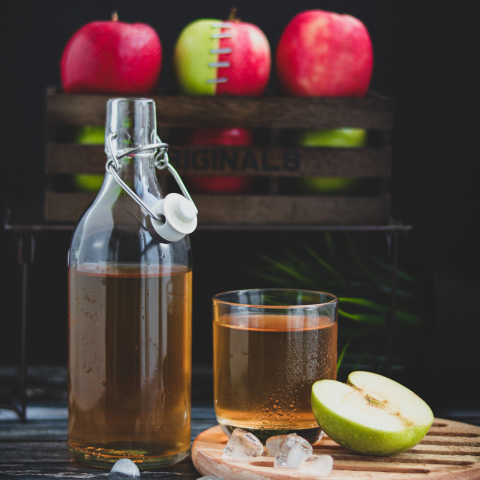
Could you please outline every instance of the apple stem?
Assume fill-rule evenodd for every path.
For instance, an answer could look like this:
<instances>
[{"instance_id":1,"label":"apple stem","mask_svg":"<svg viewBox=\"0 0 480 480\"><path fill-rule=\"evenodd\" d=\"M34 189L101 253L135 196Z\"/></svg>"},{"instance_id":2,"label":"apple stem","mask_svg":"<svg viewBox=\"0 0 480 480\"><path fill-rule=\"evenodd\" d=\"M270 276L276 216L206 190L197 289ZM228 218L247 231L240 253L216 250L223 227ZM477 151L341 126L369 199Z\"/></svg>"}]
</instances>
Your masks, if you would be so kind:
<instances>
[{"instance_id":1,"label":"apple stem","mask_svg":"<svg viewBox=\"0 0 480 480\"><path fill-rule=\"evenodd\" d=\"M118 14L116 11L112 13L111 18L111 19L113 22L117 22L119 19Z\"/></svg>"},{"instance_id":2,"label":"apple stem","mask_svg":"<svg viewBox=\"0 0 480 480\"><path fill-rule=\"evenodd\" d=\"M228 18L229 21L234 22L238 22L239 20L236 15L238 10L237 7L232 7L230 14Z\"/></svg>"}]
</instances>

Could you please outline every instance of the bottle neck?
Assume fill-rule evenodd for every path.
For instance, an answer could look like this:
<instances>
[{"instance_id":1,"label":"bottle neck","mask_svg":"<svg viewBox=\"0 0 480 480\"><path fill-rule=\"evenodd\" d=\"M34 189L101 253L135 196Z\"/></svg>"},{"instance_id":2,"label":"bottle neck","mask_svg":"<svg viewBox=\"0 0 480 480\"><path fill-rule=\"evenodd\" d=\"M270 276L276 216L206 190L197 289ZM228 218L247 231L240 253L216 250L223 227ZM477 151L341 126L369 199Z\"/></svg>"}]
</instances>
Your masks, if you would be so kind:
<instances>
[{"instance_id":1,"label":"bottle neck","mask_svg":"<svg viewBox=\"0 0 480 480\"><path fill-rule=\"evenodd\" d=\"M163 197L156 175L154 164L154 154L143 153L121 158L118 162L120 167L117 171L118 176L129 186L131 190L143 200L148 206L152 205ZM109 189L114 188L122 188L111 174L107 173L105 188Z\"/></svg>"}]
</instances>

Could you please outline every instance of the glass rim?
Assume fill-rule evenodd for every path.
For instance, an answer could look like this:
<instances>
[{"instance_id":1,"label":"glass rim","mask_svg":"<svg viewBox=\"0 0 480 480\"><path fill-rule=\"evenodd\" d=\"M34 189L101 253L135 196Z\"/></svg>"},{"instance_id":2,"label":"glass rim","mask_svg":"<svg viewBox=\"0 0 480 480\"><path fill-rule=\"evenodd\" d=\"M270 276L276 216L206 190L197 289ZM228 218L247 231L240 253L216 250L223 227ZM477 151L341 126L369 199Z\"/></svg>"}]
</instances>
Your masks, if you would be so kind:
<instances>
[{"instance_id":1,"label":"glass rim","mask_svg":"<svg viewBox=\"0 0 480 480\"><path fill-rule=\"evenodd\" d=\"M122 102L131 103L140 102L146 104L150 104L155 103L153 99L152 98L144 97L113 97L108 99L108 102L114 103L118 103Z\"/></svg>"},{"instance_id":2,"label":"glass rim","mask_svg":"<svg viewBox=\"0 0 480 480\"><path fill-rule=\"evenodd\" d=\"M337 302L338 304L338 297L327 292L303 289L279 288L260 288L256 289L249 289L235 290L218 293L212 297L212 301L224 304L225 305L241 306L247 308L279 309L299 309L317 307L323 306ZM301 305L263 305L239 303L222 300L218 298L222 295L247 292L260 292L263 291L290 292L302 292L318 294L323 294L333 298L327 302L317 303L313 303Z\"/></svg>"}]
</instances>

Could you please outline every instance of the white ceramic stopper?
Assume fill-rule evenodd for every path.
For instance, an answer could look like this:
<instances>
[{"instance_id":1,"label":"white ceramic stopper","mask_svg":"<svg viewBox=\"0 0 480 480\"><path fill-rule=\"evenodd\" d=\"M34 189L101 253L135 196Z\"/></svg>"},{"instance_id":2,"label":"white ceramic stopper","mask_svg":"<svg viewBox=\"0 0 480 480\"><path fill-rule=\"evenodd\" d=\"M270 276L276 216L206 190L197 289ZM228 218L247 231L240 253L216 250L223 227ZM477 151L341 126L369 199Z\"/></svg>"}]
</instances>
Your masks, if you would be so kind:
<instances>
[{"instance_id":1,"label":"white ceramic stopper","mask_svg":"<svg viewBox=\"0 0 480 480\"><path fill-rule=\"evenodd\" d=\"M178 210L180 214L185 220L190 221L194 220L197 214L197 211L193 203L186 198L182 197L178 204Z\"/></svg>"},{"instance_id":2,"label":"white ceramic stopper","mask_svg":"<svg viewBox=\"0 0 480 480\"><path fill-rule=\"evenodd\" d=\"M164 199L160 200L152 207L152 211L158 216L162 216L162 222L152 218L152 224L157 233L166 240L172 242L178 241L186 235L191 233L196 229L197 223L197 210L193 203L181 195L175 193L171 193Z\"/></svg>"}]
</instances>

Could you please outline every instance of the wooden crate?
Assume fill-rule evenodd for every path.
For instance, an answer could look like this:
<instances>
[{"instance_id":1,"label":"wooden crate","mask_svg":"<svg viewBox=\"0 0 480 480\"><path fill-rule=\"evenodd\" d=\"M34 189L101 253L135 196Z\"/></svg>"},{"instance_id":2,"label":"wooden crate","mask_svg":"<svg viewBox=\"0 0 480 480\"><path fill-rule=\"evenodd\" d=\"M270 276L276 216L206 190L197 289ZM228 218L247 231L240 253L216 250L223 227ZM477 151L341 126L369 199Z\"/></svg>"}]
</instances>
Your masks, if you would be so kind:
<instances>
[{"instance_id":1,"label":"wooden crate","mask_svg":"<svg viewBox=\"0 0 480 480\"><path fill-rule=\"evenodd\" d=\"M371 95L365 98L223 97L203 97L160 95L152 97L157 105L157 120L162 140L168 142L168 129L179 127L246 127L271 131L269 145L246 147L216 147L172 145L169 151L170 159L181 175L244 175L271 178L270 185L275 185L275 179L290 177L344 177L389 179L391 175L392 151L387 141L376 147L345 149L279 146L278 138L282 136L282 129L314 128L325 129L347 127L362 128L388 135L393 126L393 101L385 96ZM367 196L325 196L277 195L274 187L262 194L228 195L193 195L200 212L199 225L329 225L380 224L388 222L390 215L390 198L387 191ZM47 143L46 175L49 180L62 175L104 173L106 157L102 146L57 143L53 132L69 127L104 125L108 95L67 95L51 90L47 96L47 125L51 142ZM50 186L46 194L46 217L47 221L75 222L94 197L94 194L59 191Z\"/></svg>"}]
</instances>

